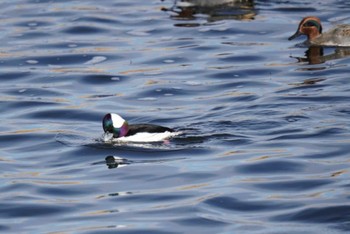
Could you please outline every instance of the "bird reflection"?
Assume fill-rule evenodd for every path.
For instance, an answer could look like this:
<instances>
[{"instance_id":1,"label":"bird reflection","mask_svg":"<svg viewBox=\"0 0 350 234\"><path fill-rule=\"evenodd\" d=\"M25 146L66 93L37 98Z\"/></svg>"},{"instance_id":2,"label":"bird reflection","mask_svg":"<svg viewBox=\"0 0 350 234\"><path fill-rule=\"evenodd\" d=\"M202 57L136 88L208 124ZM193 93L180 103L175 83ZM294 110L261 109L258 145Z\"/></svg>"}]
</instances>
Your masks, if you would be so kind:
<instances>
[{"instance_id":1,"label":"bird reflection","mask_svg":"<svg viewBox=\"0 0 350 234\"><path fill-rule=\"evenodd\" d=\"M181 19L188 20L195 19L195 14L204 14L209 16L208 21L215 21L227 19L244 20L253 20L257 14L254 8L254 0L218 0L214 1L210 0L177 0L171 8L163 8L164 11L169 11L174 12L177 14L172 18L177 19ZM187 24L180 24L177 26L191 26ZM198 26L198 24L194 24L193 26Z\"/></svg>"},{"instance_id":2,"label":"bird reflection","mask_svg":"<svg viewBox=\"0 0 350 234\"><path fill-rule=\"evenodd\" d=\"M147 160L130 160L116 156L115 156L110 155L105 158L105 162L109 170L110 169L118 168L123 167L132 164L142 164L157 163L172 162L170 161L181 160L185 158L179 158L165 159Z\"/></svg>"},{"instance_id":3,"label":"bird reflection","mask_svg":"<svg viewBox=\"0 0 350 234\"><path fill-rule=\"evenodd\" d=\"M333 49L332 53L328 54L323 53L325 48L324 48L320 46L310 46L305 52L305 57L296 57L292 56L290 57L294 58L298 60L298 62L304 63L306 62L310 64L321 64L326 62L332 60L343 58L350 56L350 47L338 47Z\"/></svg>"},{"instance_id":4,"label":"bird reflection","mask_svg":"<svg viewBox=\"0 0 350 234\"><path fill-rule=\"evenodd\" d=\"M115 156L109 155L111 156L107 156L105 159L107 167L110 169L121 167L123 167L129 164L131 164L131 161L130 161L126 159Z\"/></svg>"}]
</instances>

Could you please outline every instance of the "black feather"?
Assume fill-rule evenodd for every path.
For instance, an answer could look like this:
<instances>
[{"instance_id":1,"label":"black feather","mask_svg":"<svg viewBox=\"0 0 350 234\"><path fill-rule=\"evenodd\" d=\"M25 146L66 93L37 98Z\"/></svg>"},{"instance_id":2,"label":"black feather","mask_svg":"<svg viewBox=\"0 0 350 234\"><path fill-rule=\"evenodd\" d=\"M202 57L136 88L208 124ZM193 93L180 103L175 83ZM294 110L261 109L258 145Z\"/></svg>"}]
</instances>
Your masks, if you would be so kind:
<instances>
[{"instance_id":1,"label":"black feather","mask_svg":"<svg viewBox=\"0 0 350 234\"><path fill-rule=\"evenodd\" d=\"M170 128L157 125L149 124L131 124L133 125L129 125L129 130L126 136L129 136L134 135L141 132L156 133L160 133L168 131L169 132L174 132L174 130Z\"/></svg>"}]
</instances>

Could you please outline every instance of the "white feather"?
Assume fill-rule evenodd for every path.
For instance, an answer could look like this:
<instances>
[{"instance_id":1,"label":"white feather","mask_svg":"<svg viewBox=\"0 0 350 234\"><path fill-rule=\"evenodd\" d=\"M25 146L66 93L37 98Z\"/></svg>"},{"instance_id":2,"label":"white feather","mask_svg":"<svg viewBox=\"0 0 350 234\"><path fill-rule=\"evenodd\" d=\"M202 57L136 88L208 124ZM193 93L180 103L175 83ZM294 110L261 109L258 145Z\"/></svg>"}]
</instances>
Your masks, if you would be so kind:
<instances>
[{"instance_id":1,"label":"white feather","mask_svg":"<svg viewBox=\"0 0 350 234\"><path fill-rule=\"evenodd\" d=\"M124 125L125 120L120 116L114 113L111 113L111 117L113 125L114 128L118 128L122 127L123 123Z\"/></svg>"},{"instance_id":2,"label":"white feather","mask_svg":"<svg viewBox=\"0 0 350 234\"><path fill-rule=\"evenodd\" d=\"M157 142L165 140L178 135L182 133L180 132L171 132L165 131L167 132L157 133L153 133L141 132L134 135L125 137L113 138L112 142Z\"/></svg>"}]
</instances>

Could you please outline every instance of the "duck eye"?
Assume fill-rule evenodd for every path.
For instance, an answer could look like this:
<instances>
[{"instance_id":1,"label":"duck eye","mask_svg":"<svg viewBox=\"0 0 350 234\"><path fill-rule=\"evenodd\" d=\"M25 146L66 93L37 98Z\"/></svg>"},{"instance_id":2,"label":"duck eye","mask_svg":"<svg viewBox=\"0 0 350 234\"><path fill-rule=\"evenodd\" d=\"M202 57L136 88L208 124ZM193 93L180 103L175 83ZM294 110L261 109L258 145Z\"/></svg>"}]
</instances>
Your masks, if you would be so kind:
<instances>
[{"instance_id":1,"label":"duck eye","mask_svg":"<svg viewBox=\"0 0 350 234\"><path fill-rule=\"evenodd\" d=\"M306 27L310 27L314 26L317 27L317 24L315 22L309 21L307 22L302 26Z\"/></svg>"}]
</instances>

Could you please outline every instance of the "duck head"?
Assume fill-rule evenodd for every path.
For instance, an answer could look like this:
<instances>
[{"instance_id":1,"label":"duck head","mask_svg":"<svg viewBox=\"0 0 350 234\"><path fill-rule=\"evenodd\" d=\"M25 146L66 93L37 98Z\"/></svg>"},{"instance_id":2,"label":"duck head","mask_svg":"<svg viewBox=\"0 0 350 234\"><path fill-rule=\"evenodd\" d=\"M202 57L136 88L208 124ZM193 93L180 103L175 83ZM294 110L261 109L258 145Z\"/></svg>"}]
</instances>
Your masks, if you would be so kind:
<instances>
[{"instance_id":1,"label":"duck head","mask_svg":"<svg viewBox=\"0 0 350 234\"><path fill-rule=\"evenodd\" d=\"M309 16L302 19L295 34L288 38L288 40L292 40L296 38L301 35L306 35L308 38L308 40L312 40L319 36L322 32L322 28L321 23L319 18L313 16Z\"/></svg>"},{"instance_id":2,"label":"duck head","mask_svg":"<svg viewBox=\"0 0 350 234\"><path fill-rule=\"evenodd\" d=\"M113 137L117 138L125 136L128 132L128 130L129 130L127 121L125 121L122 117L117 114L113 113L109 113L105 115L103 119L103 128L105 133L109 133L113 134Z\"/></svg>"}]
</instances>

